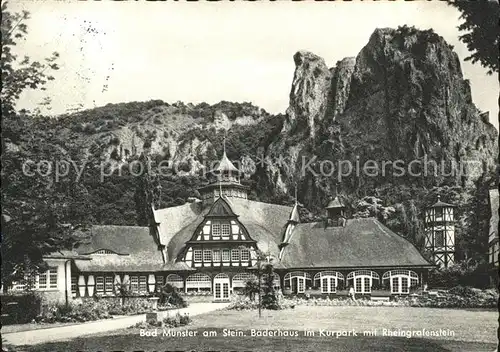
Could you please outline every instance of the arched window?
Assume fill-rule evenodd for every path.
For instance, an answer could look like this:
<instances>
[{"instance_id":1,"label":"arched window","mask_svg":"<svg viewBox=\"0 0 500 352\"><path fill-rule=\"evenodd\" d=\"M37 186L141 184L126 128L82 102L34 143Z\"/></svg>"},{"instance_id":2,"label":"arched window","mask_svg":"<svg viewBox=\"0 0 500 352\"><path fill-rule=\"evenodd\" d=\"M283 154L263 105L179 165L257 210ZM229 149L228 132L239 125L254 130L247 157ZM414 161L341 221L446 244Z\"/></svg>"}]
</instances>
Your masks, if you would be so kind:
<instances>
[{"instance_id":1,"label":"arched window","mask_svg":"<svg viewBox=\"0 0 500 352\"><path fill-rule=\"evenodd\" d=\"M318 273L314 277L314 286L320 287L322 293L335 293L338 287L340 286L339 281L344 281L344 276L340 272L332 271L323 271Z\"/></svg>"},{"instance_id":2,"label":"arched window","mask_svg":"<svg viewBox=\"0 0 500 352\"><path fill-rule=\"evenodd\" d=\"M237 289L237 290L241 289L245 287L247 282L250 281L257 281L257 276L253 274L249 273L240 273L235 275L234 275L232 279L232 286L233 290Z\"/></svg>"},{"instance_id":3,"label":"arched window","mask_svg":"<svg viewBox=\"0 0 500 352\"><path fill-rule=\"evenodd\" d=\"M418 274L413 271L409 270L392 270L384 273L382 279L382 283L387 285L387 281L389 284L391 289L391 293L396 294L408 294L410 287L417 286L419 281Z\"/></svg>"},{"instance_id":4,"label":"arched window","mask_svg":"<svg viewBox=\"0 0 500 352\"><path fill-rule=\"evenodd\" d=\"M186 290L189 291L194 291L192 290L201 291L211 291L211 285L212 287L211 278L209 275L200 273L196 273L191 275L186 279Z\"/></svg>"},{"instance_id":5,"label":"arched window","mask_svg":"<svg viewBox=\"0 0 500 352\"><path fill-rule=\"evenodd\" d=\"M169 274L166 279L166 284L170 284L170 285L175 287L179 289L183 289L184 287L184 282L181 276L180 276L176 274Z\"/></svg>"},{"instance_id":6,"label":"arched window","mask_svg":"<svg viewBox=\"0 0 500 352\"><path fill-rule=\"evenodd\" d=\"M292 293L305 293L306 282L309 281L309 285L312 280L310 273L300 271L291 272L286 274L284 278L284 283L285 287L291 288Z\"/></svg>"},{"instance_id":7,"label":"arched window","mask_svg":"<svg viewBox=\"0 0 500 352\"><path fill-rule=\"evenodd\" d=\"M367 293L371 293L371 291L374 281L380 281L380 277L376 272L368 270L357 270L359 271L350 272L347 277L347 281L348 285L353 285L356 293L360 293L362 294Z\"/></svg>"}]
</instances>

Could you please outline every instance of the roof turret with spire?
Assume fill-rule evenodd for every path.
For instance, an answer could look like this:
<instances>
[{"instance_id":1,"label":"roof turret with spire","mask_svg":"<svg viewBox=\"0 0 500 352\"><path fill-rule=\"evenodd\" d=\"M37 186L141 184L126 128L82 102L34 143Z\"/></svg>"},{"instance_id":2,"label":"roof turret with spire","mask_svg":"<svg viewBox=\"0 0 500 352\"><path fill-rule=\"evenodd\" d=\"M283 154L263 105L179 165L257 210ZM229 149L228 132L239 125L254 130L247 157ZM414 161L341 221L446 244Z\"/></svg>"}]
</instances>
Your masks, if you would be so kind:
<instances>
[{"instance_id":1,"label":"roof turret with spire","mask_svg":"<svg viewBox=\"0 0 500 352\"><path fill-rule=\"evenodd\" d=\"M222 157L215 168L206 173L209 180L208 184L198 189L204 201L211 203L218 198L223 196L228 197L234 197L247 199L248 193L248 187L241 184L241 175L243 174L233 163L227 156L226 149L226 139L224 135L223 148L223 153Z\"/></svg>"}]
</instances>

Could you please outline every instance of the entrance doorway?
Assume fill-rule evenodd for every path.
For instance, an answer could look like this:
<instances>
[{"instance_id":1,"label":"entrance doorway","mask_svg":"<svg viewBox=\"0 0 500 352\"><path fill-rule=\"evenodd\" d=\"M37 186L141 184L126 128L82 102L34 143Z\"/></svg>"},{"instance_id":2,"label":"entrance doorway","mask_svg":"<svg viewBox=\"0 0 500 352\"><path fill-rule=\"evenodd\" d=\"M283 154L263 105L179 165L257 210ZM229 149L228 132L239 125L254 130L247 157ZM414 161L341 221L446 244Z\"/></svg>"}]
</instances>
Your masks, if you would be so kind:
<instances>
[{"instance_id":1,"label":"entrance doorway","mask_svg":"<svg viewBox=\"0 0 500 352\"><path fill-rule=\"evenodd\" d=\"M230 282L229 277L225 274L221 273L217 275L216 275L214 279L214 300L218 301L227 300L229 299L229 288Z\"/></svg>"}]
</instances>

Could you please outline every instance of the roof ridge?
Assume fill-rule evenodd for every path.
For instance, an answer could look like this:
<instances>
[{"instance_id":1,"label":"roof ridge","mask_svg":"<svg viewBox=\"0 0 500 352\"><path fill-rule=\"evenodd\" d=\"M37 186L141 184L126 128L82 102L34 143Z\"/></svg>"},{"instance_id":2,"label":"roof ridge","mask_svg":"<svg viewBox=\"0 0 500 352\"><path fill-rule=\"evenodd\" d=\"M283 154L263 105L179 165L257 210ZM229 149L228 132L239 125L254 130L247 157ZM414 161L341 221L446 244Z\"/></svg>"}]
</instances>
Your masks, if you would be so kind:
<instances>
[{"instance_id":1,"label":"roof ridge","mask_svg":"<svg viewBox=\"0 0 500 352\"><path fill-rule=\"evenodd\" d=\"M110 227L119 228L124 228L122 227L131 228L142 228L149 229L149 226L131 225L106 225L98 224L94 224L90 226L93 227L105 227L112 228Z\"/></svg>"}]
</instances>

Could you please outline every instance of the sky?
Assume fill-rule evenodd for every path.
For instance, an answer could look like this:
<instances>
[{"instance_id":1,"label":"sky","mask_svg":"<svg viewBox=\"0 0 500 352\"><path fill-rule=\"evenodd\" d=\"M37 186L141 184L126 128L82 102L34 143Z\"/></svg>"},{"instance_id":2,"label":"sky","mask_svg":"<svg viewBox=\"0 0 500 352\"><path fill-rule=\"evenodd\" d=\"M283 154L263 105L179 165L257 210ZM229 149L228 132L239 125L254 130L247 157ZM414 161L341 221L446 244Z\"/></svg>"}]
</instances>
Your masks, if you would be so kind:
<instances>
[{"instance_id":1,"label":"sky","mask_svg":"<svg viewBox=\"0 0 500 352\"><path fill-rule=\"evenodd\" d=\"M287 109L294 70L293 54L300 50L310 51L322 57L330 68L344 57L357 55L376 28L397 26L405 24L422 29L432 28L454 47L461 61L464 77L471 82L473 101L481 111L490 111L490 121L498 128L498 106L499 84L496 76L489 76L481 65L463 61L469 54L467 47L458 40L459 12L454 8L438 1L392 2L209 2L120 2L35 0L11 0L9 4L11 11L27 10L32 14L28 23L28 37L16 47L17 53L41 60L56 50L60 55L60 70L54 73L55 80L47 85L47 92L29 91L22 95L17 108L33 109L48 95L52 100L50 114L58 114L75 109L82 109L114 103L160 99L172 104L177 101L212 104L222 100L254 103L272 113L282 113Z\"/></svg>"}]
</instances>

